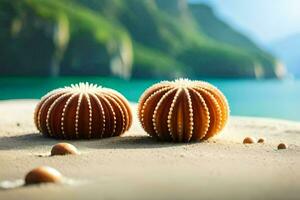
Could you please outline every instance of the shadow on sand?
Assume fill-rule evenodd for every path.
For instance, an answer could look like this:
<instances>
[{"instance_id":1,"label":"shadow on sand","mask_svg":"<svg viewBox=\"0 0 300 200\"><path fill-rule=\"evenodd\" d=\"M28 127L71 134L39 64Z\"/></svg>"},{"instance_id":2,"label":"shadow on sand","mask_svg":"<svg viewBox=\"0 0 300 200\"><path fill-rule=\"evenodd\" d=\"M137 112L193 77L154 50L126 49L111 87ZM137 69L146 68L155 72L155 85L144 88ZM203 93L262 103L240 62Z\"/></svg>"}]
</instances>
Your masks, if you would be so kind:
<instances>
[{"instance_id":1,"label":"shadow on sand","mask_svg":"<svg viewBox=\"0 0 300 200\"><path fill-rule=\"evenodd\" d=\"M81 147L99 149L128 149L149 148L161 148L172 147L186 145L188 144L179 143L161 142L154 139L146 135L144 136L127 136L125 135L121 137L115 137L102 139L84 140L59 140L51 138L46 137L38 133L31 133L29 134L21 135L17 136L3 137L0 138L0 150L11 150L26 149L30 149L39 147L44 146L51 146L57 143L62 142L67 142L72 144L79 148Z\"/></svg>"},{"instance_id":2,"label":"shadow on sand","mask_svg":"<svg viewBox=\"0 0 300 200\"><path fill-rule=\"evenodd\" d=\"M100 140L94 140L90 142L88 141L81 141L77 144L84 146L88 148L105 149L134 149L161 148L172 147L186 145L188 144L178 143L162 142L148 136L128 136L124 135L126 136L118 137L108 138Z\"/></svg>"},{"instance_id":3,"label":"shadow on sand","mask_svg":"<svg viewBox=\"0 0 300 200\"><path fill-rule=\"evenodd\" d=\"M27 149L31 149L35 147L43 146L47 146L52 145L58 142L57 140L44 137L39 133L30 133L28 134L13 136L0 137L0 150L10 150Z\"/></svg>"}]
</instances>

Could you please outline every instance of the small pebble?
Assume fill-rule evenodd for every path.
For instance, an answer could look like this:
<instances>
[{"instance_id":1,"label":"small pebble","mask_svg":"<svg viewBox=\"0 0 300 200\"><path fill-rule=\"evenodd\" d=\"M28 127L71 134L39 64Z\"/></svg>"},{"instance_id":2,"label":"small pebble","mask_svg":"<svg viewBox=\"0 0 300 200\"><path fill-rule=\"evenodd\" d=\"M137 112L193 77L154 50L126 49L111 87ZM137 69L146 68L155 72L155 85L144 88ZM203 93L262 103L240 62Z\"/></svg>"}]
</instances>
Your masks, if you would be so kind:
<instances>
[{"instance_id":1,"label":"small pebble","mask_svg":"<svg viewBox=\"0 0 300 200\"><path fill-rule=\"evenodd\" d=\"M47 166L41 166L43 167L39 167L32 170L26 175L25 180L25 184L28 185L32 184L49 183L58 183L62 181L62 174L55 169Z\"/></svg>"},{"instance_id":2,"label":"small pebble","mask_svg":"<svg viewBox=\"0 0 300 200\"><path fill-rule=\"evenodd\" d=\"M278 150L285 149L287 149L287 145L283 143L280 143L277 147Z\"/></svg>"},{"instance_id":3,"label":"small pebble","mask_svg":"<svg viewBox=\"0 0 300 200\"><path fill-rule=\"evenodd\" d=\"M67 143L59 143L55 145L52 148L51 152L51 156L58 155L68 155L66 154L76 155L80 154L76 147L74 145Z\"/></svg>"},{"instance_id":4,"label":"small pebble","mask_svg":"<svg viewBox=\"0 0 300 200\"><path fill-rule=\"evenodd\" d=\"M246 137L245 139L244 137L243 144L251 144L255 142L255 139L252 137Z\"/></svg>"},{"instance_id":5,"label":"small pebble","mask_svg":"<svg viewBox=\"0 0 300 200\"><path fill-rule=\"evenodd\" d=\"M258 143L264 143L265 141L265 139L263 138L259 138L257 142Z\"/></svg>"}]
</instances>

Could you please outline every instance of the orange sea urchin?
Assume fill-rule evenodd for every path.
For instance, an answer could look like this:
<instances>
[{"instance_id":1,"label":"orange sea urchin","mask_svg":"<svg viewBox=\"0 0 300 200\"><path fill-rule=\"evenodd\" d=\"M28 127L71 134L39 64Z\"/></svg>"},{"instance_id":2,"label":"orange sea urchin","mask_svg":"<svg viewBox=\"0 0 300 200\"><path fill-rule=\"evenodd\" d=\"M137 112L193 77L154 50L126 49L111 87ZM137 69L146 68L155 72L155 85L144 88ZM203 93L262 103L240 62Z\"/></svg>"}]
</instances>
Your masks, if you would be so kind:
<instances>
[{"instance_id":1,"label":"orange sea urchin","mask_svg":"<svg viewBox=\"0 0 300 200\"><path fill-rule=\"evenodd\" d=\"M75 85L54 90L45 95L38 104L35 111L35 124L39 131L45 135L50 137L66 139L79 139L102 138L116 136L120 135L130 128L132 120L132 116L128 101L119 93L117 91L92 84L84 83L80 83Z\"/></svg>"},{"instance_id":2,"label":"orange sea urchin","mask_svg":"<svg viewBox=\"0 0 300 200\"><path fill-rule=\"evenodd\" d=\"M227 101L224 95L215 87L208 83L200 81L191 81L187 79L179 79L174 81L164 81L154 85L145 91L139 101L138 112L139 118L143 128L149 135L163 141L185 142L194 141L198 141L203 139L207 139L213 136L223 129L227 121L229 114L229 109Z\"/></svg>"}]
</instances>

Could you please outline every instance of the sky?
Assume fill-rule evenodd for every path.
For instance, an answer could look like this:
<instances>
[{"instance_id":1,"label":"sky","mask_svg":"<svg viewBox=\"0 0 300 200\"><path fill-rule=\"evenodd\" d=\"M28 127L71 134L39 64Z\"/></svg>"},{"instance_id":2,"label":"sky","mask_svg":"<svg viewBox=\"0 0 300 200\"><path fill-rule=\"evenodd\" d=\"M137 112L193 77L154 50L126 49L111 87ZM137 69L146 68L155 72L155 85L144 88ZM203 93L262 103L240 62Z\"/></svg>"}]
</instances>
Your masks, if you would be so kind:
<instances>
[{"instance_id":1,"label":"sky","mask_svg":"<svg viewBox=\"0 0 300 200\"><path fill-rule=\"evenodd\" d=\"M300 0L188 0L191 2L204 2L213 6L215 10L217 15L234 26L234 28L240 31L249 35L253 40L262 45L268 45L275 41L280 40L291 35L295 34L300 33Z\"/></svg>"}]
</instances>

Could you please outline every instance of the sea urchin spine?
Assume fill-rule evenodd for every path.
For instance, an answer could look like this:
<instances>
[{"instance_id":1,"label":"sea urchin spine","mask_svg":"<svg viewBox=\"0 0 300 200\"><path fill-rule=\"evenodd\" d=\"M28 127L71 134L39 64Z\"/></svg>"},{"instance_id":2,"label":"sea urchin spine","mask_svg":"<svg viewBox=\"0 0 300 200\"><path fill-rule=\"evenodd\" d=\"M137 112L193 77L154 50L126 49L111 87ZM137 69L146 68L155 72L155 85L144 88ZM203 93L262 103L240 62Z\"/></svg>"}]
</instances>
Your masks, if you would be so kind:
<instances>
[{"instance_id":1,"label":"sea urchin spine","mask_svg":"<svg viewBox=\"0 0 300 200\"><path fill-rule=\"evenodd\" d=\"M174 81L164 81L154 85L145 91L140 99L138 107L138 115L143 128L151 136L164 141L184 142L197 141L210 138L221 131L225 126L229 116L229 107L225 96L215 87L208 83L200 81L191 81L187 79L179 79Z\"/></svg>"},{"instance_id":2,"label":"sea urchin spine","mask_svg":"<svg viewBox=\"0 0 300 200\"><path fill-rule=\"evenodd\" d=\"M132 120L132 116L128 101L119 93L114 90L87 83L82 83L63 88L62 88L51 91L41 99L36 108L34 117L36 126L39 131L45 135L51 137L65 139L81 139L100 138L118 136L128 130L131 125Z\"/></svg>"}]
</instances>

